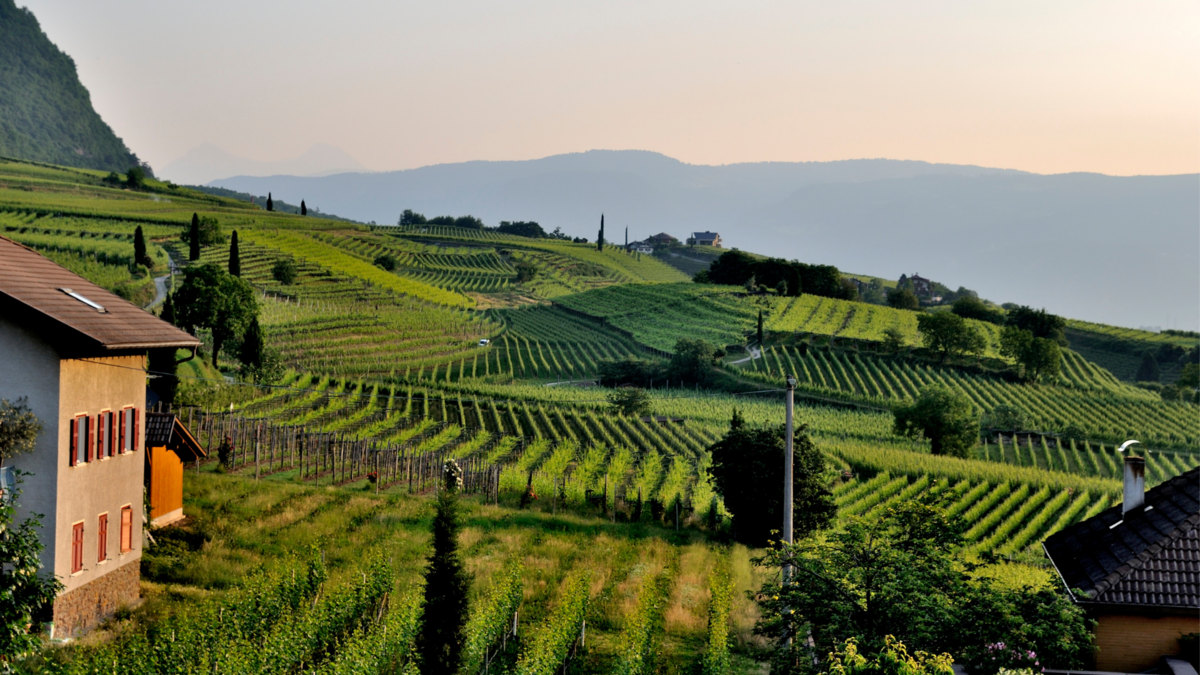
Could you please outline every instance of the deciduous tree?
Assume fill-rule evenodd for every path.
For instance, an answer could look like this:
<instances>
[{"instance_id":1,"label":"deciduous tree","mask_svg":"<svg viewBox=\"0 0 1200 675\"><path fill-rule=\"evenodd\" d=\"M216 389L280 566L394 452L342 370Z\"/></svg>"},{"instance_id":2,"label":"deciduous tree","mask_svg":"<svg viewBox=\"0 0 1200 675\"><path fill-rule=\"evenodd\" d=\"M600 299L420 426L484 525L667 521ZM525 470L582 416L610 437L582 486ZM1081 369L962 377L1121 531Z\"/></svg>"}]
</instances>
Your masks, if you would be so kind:
<instances>
[{"instance_id":1,"label":"deciduous tree","mask_svg":"<svg viewBox=\"0 0 1200 675\"><path fill-rule=\"evenodd\" d=\"M10 666L3 669L9 671L13 661L35 652L42 644L40 628L35 622L35 618L50 608L63 586L52 574L42 574L41 554L44 547L39 536L42 514L32 514L19 524L16 518L22 472L14 471L17 487L0 497L0 566L5 571L0 576L0 639L0 663Z\"/></svg>"},{"instance_id":2,"label":"deciduous tree","mask_svg":"<svg viewBox=\"0 0 1200 675\"><path fill-rule=\"evenodd\" d=\"M43 428L41 422L29 407L27 397L22 397L11 403L8 399L0 400L0 468L8 460L20 455L32 452L35 446L37 437Z\"/></svg>"},{"instance_id":3,"label":"deciduous tree","mask_svg":"<svg viewBox=\"0 0 1200 675\"><path fill-rule=\"evenodd\" d=\"M650 398L646 391L638 387L618 387L608 393L607 398L608 402L614 411L623 416L635 416L639 417L648 414L650 410Z\"/></svg>"},{"instance_id":4,"label":"deciduous tree","mask_svg":"<svg viewBox=\"0 0 1200 675\"><path fill-rule=\"evenodd\" d=\"M733 515L734 536L740 541L754 547L764 546L772 536L772 531L782 530L785 435L784 427L752 427L745 424L739 413L735 411L728 431L723 438L711 447L712 464L707 468L716 489ZM827 484L824 457L809 438L805 424L795 427L793 442L794 454L793 471L794 537L801 538L829 527L836 513L836 507Z\"/></svg>"},{"instance_id":5,"label":"deciduous tree","mask_svg":"<svg viewBox=\"0 0 1200 675\"><path fill-rule=\"evenodd\" d=\"M891 306L898 309L913 310L920 310L920 302L916 295L908 288L901 287L892 290L887 293L887 303Z\"/></svg>"},{"instance_id":6,"label":"deciduous tree","mask_svg":"<svg viewBox=\"0 0 1200 675\"><path fill-rule=\"evenodd\" d=\"M979 417L967 398L940 384L933 384L924 388L916 400L910 405L894 408L894 433L914 438L922 436L930 441L932 454L968 457L979 438Z\"/></svg>"},{"instance_id":7,"label":"deciduous tree","mask_svg":"<svg viewBox=\"0 0 1200 675\"><path fill-rule=\"evenodd\" d=\"M214 367L219 365L219 354L223 346L229 339L241 336L258 312L253 289L244 281L227 273L214 264L210 263L187 269L183 283L176 293L176 308L179 325L190 330L199 327L208 328L211 332L214 347L212 357Z\"/></svg>"},{"instance_id":8,"label":"deciduous tree","mask_svg":"<svg viewBox=\"0 0 1200 675\"><path fill-rule=\"evenodd\" d=\"M943 363L949 356L967 353L981 353L986 347L986 340L978 330L966 322L961 316L948 312L936 312L917 315L918 328L926 347L939 353Z\"/></svg>"}]
</instances>

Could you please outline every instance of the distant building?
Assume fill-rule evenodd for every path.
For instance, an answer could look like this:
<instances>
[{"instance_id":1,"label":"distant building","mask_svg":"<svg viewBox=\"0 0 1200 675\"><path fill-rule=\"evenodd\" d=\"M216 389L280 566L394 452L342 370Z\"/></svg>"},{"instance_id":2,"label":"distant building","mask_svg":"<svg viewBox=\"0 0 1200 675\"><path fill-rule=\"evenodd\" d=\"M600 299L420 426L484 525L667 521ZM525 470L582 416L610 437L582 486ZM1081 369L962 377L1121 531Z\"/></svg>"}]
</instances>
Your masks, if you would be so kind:
<instances>
[{"instance_id":1,"label":"distant building","mask_svg":"<svg viewBox=\"0 0 1200 675\"><path fill-rule=\"evenodd\" d=\"M1095 643L1098 649L1093 670L1130 673L1145 672L1159 665L1162 658L1180 655L1179 636L1196 632L1200 620L1200 469L1193 469L1144 492L1145 459L1131 456L1125 458L1123 502L1049 537L1042 545L1068 591L1078 589L1083 594L1070 596L1095 622Z\"/></svg>"},{"instance_id":2,"label":"distant building","mask_svg":"<svg viewBox=\"0 0 1200 675\"><path fill-rule=\"evenodd\" d=\"M29 406L44 425L33 451L5 463L27 473L17 517L23 519L33 512L44 514L39 534L44 548L40 557L47 573L57 576L65 584L53 607L54 637L72 637L87 631L115 611L138 601L142 546L146 421L146 361L148 350L198 349L198 339L61 267L27 247L0 236L0 398L12 400L27 396Z\"/></svg>"},{"instance_id":3,"label":"distant building","mask_svg":"<svg viewBox=\"0 0 1200 675\"><path fill-rule=\"evenodd\" d=\"M668 245L677 244L680 242L674 237L665 233L661 233L654 235L647 238L646 243L653 245Z\"/></svg>"},{"instance_id":4,"label":"distant building","mask_svg":"<svg viewBox=\"0 0 1200 675\"><path fill-rule=\"evenodd\" d=\"M932 281L922 277L915 273L913 276L907 278L910 283L911 281L913 293L920 298L930 299L933 294L933 290Z\"/></svg>"},{"instance_id":5,"label":"distant building","mask_svg":"<svg viewBox=\"0 0 1200 675\"><path fill-rule=\"evenodd\" d=\"M645 242L634 242L631 246L631 250L639 253L651 255L654 253L654 248L652 244Z\"/></svg>"},{"instance_id":6,"label":"distant building","mask_svg":"<svg viewBox=\"0 0 1200 675\"><path fill-rule=\"evenodd\" d=\"M695 245L708 246L717 248L721 248L721 239L719 234L714 232L693 232L691 239Z\"/></svg>"}]
</instances>

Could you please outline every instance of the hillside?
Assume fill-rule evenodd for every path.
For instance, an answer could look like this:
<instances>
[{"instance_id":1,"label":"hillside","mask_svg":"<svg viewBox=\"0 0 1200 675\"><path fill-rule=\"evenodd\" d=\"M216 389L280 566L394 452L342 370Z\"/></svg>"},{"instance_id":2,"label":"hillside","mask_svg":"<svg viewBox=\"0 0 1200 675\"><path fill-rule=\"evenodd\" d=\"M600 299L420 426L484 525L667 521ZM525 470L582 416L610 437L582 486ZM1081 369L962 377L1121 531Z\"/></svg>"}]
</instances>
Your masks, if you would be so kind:
<instances>
[{"instance_id":1,"label":"hillside","mask_svg":"<svg viewBox=\"0 0 1200 675\"><path fill-rule=\"evenodd\" d=\"M272 193L295 203L302 197L328 210L363 222L394 223L405 207L427 214L473 214L492 226L501 220L531 220L594 240L600 212L607 215L610 239L628 227L631 242L664 231L683 241L692 231L709 230L720 232L726 246L805 262L831 264L893 280L916 273L954 287L965 286L998 303L1014 302L1093 322L1196 330L1200 325L1200 229L1200 182L1195 175L1166 176L1044 175L982 167L877 159L830 162L773 162L716 166L690 165L656 153L637 151L591 151L524 161L467 162L380 173L352 173L321 177L233 177L213 184L253 194Z\"/></svg>"},{"instance_id":2,"label":"hillside","mask_svg":"<svg viewBox=\"0 0 1200 675\"><path fill-rule=\"evenodd\" d=\"M268 595L317 559L330 576L325 592L307 591L296 621L332 616L349 596L372 601L337 616L377 616L358 631L344 624L311 633L323 672L364 672L344 664L383 658L415 624L414 585L424 565L432 493L443 462L453 458L464 471L467 524L462 551L473 575L472 613L514 578L523 581L520 635L505 643L492 672L506 672L562 621L560 607L586 608L588 639L568 672L611 673L632 639L625 627L639 624L646 578L662 584L668 614L645 625L659 643L660 672L695 673L709 649L729 649L742 673L766 658L751 634L757 609L748 594L767 574L749 563L755 552L729 543L735 518L708 469L736 410L749 426L777 425L783 420L783 376L796 374L796 414L829 470L822 474L837 506L836 529L860 518L871 520L922 494L938 494L964 533L958 555L971 562L994 561L994 573L1044 585L1053 578L1039 546L1046 537L1121 501L1121 441L1136 437L1146 449L1146 479L1151 486L1200 465L1200 418L1195 404L1129 385L1096 361L1127 343L1195 355L1196 339L1071 321L1061 376L1032 385L1018 379L999 351L997 326L971 321L988 343L980 355L940 359L919 345L918 312L812 295L749 294L744 287L697 284L664 260L615 248L442 225L376 226L262 209L249 202L151 180L140 190L109 182L102 172L0 160L0 235L20 241L98 283L138 285L166 275L168 255L184 269L202 263L229 270L229 241L205 244L194 263L183 240L193 214L215 221L224 237L238 231L240 277L254 289L260 324L281 368L268 386L256 385L232 348L223 351L221 369L185 365L174 406L210 455L185 477L186 525L162 530L144 565L148 602L104 639L63 652L74 673L137 660L136 637L168 613L211 607L182 617L217 616L248 587ZM929 440L895 435L891 407L911 401L930 385L945 385L965 397L973 414L987 417L1006 407L1024 414L1021 428L984 426L966 458L934 456ZM201 661L178 671L259 672L261 653L224 632L188 629L177 650ZM602 370L631 361L648 367L647 414L620 415L597 380ZM678 379L669 362L681 339L702 340L723 350L708 381ZM266 645L291 658L308 658L283 628L260 636ZM145 233L154 265L148 273L130 264L135 227ZM191 649L191 636L216 634L222 648ZM724 623L711 628L709 607L726 602ZM218 445L227 436L232 447L225 466L217 466ZM205 363L213 357L211 333L200 328ZM292 625L280 615L259 627ZM760 349L755 326L761 311L764 335ZM509 574L511 560L526 565L522 574ZM321 558L304 552L319 543Z\"/></svg>"},{"instance_id":3,"label":"hillside","mask_svg":"<svg viewBox=\"0 0 1200 675\"><path fill-rule=\"evenodd\" d=\"M93 109L88 90L80 83L73 59L57 48L47 37L30 11L16 6L14 0L0 0L0 156L106 171L123 171L140 163L136 155L130 151Z\"/></svg>"}]
</instances>

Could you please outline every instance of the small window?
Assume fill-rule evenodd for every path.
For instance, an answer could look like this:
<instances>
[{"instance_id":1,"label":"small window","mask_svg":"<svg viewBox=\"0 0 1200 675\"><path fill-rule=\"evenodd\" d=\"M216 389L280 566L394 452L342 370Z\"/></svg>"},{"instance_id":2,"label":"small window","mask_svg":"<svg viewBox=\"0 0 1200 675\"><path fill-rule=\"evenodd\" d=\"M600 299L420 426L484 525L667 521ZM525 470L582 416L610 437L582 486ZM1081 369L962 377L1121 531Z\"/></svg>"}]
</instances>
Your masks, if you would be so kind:
<instances>
[{"instance_id":1,"label":"small window","mask_svg":"<svg viewBox=\"0 0 1200 675\"><path fill-rule=\"evenodd\" d=\"M83 554L84 524L81 522L73 525L72 544L72 562L71 573L74 574L83 570Z\"/></svg>"},{"instance_id":2,"label":"small window","mask_svg":"<svg viewBox=\"0 0 1200 675\"><path fill-rule=\"evenodd\" d=\"M59 288L60 291L94 309L100 313L106 313L106 309L101 305L76 292L69 288Z\"/></svg>"},{"instance_id":3,"label":"small window","mask_svg":"<svg viewBox=\"0 0 1200 675\"><path fill-rule=\"evenodd\" d=\"M91 418L87 415L79 415L71 423L72 427L69 456L69 466L74 466L87 463L91 452L90 448L91 442Z\"/></svg>"},{"instance_id":4,"label":"small window","mask_svg":"<svg viewBox=\"0 0 1200 675\"><path fill-rule=\"evenodd\" d=\"M108 514L104 513L99 516L98 523L98 562L104 563L108 558L107 552L108 522Z\"/></svg>"},{"instance_id":5,"label":"small window","mask_svg":"<svg viewBox=\"0 0 1200 675\"><path fill-rule=\"evenodd\" d=\"M124 506L121 511L120 548L120 553L126 553L132 550L133 518L132 506Z\"/></svg>"},{"instance_id":6,"label":"small window","mask_svg":"<svg viewBox=\"0 0 1200 675\"><path fill-rule=\"evenodd\" d=\"M98 417L98 428L97 457L101 459L113 456L113 446L112 439L113 431L112 426L113 416L111 412L102 412Z\"/></svg>"}]
</instances>

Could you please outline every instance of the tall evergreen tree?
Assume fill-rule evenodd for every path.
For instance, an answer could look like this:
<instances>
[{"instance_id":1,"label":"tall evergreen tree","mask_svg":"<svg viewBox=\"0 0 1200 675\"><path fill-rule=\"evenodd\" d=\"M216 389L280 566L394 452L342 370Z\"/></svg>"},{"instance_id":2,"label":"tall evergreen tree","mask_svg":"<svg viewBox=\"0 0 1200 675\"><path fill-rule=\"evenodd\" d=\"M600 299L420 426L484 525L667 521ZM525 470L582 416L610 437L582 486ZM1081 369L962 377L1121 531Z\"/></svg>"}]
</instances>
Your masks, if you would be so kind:
<instances>
[{"instance_id":1,"label":"tall evergreen tree","mask_svg":"<svg viewBox=\"0 0 1200 675\"><path fill-rule=\"evenodd\" d=\"M307 215L307 208L304 200L302 198L302 201L300 207L300 213L303 217Z\"/></svg>"},{"instance_id":2,"label":"tall evergreen tree","mask_svg":"<svg viewBox=\"0 0 1200 675\"><path fill-rule=\"evenodd\" d=\"M462 474L457 464L452 460L446 462L443 472L443 483L437 497L435 517L433 523L433 550L425 573L424 610L417 646L422 672L426 675L458 672L461 661L461 654L465 639L464 629L468 613L467 597L470 586L470 579L459 556L457 537L460 530L458 492L462 485Z\"/></svg>"},{"instance_id":3,"label":"tall evergreen tree","mask_svg":"<svg viewBox=\"0 0 1200 675\"><path fill-rule=\"evenodd\" d=\"M236 230L232 231L231 243L229 251L228 270L231 275L240 277L240 257L238 241L238 235Z\"/></svg>"},{"instance_id":4,"label":"tall evergreen tree","mask_svg":"<svg viewBox=\"0 0 1200 675\"><path fill-rule=\"evenodd\" d=\"M269 192L266 204L266 211L273 211L274 206L272 196L270 192Z\"/></svg>"},{"instance_id":5,"label":"tall evergreen tree","mask_svg":"<svg viewBox=\"0 0 1200 675\"><path fill-rule=\"evenodd\" d=\"M597 250L602 252L605 241L604 238L604 215L602 214L599 232L597 239Z\"/></svg>"},{"instance_id":6,"label":"tall evergreen tree","mask_svg":"<svg viewBox=\"0 0 1200 675\"><path fill-rule=\"evenodd\" d=\"M176 325L176 313L172 293L168 293L165 298L162 309L161 309L159 318L164 321L173 325Z\"/></svg>"},{"instance_id":7,"label":"tall evergreen tree","mask_svg":"<svg viewBox=\"0 0 1200 675\"><path fill-rule=\"evenodd\" d=\"M135 228L134 239L134 254L135 264L141 265L148 268L153 268L154 264L153 260L148 255L146 242L142 228L140 225Z\"/></svg>"},{"instance_id":8,"label":"tall evergreen tree","mask_svg":"<svg viewBox=\"0 0 1200 675\"><path fill-rule=\"evenodd\" d=\"M242 364L251 368L262 366L266 349L263 333L256 315L251 321L243 336L242 343L240 347L238 357Z\"/></svg>"},{"instance_id":9,"label":"tall evergreen tree","mask_svg":"<svg viewBox=\"0 0 1200 675\"><path fill-rule=\"evenodd\" d=\"M200 223L198 213L193 213L189 234L189 260L194 262L200 260Z\"/></svg>"},{"instance_id":10,"label":"tall evergreen tree","mask_svg":"<svg viewBox=\"0 0 1200 675\"><path fill-rule=\"evenodd\" d=\"M629 248L628 233L628 229L626 226L625 231L625 242L624 247L627 252Z\"/></svg>"},{"instance_id":11,"label":"tall evergreen tree","mask_svg":"<svg viewBox=\"0 0 1200 675\"><path fill-rule=\"evenodd\" d=\"M760 347L763 345L764 334L763 331L763 316L761 308L758 313L757 324L757 341Z\"/></svg>"}]
</instances>

